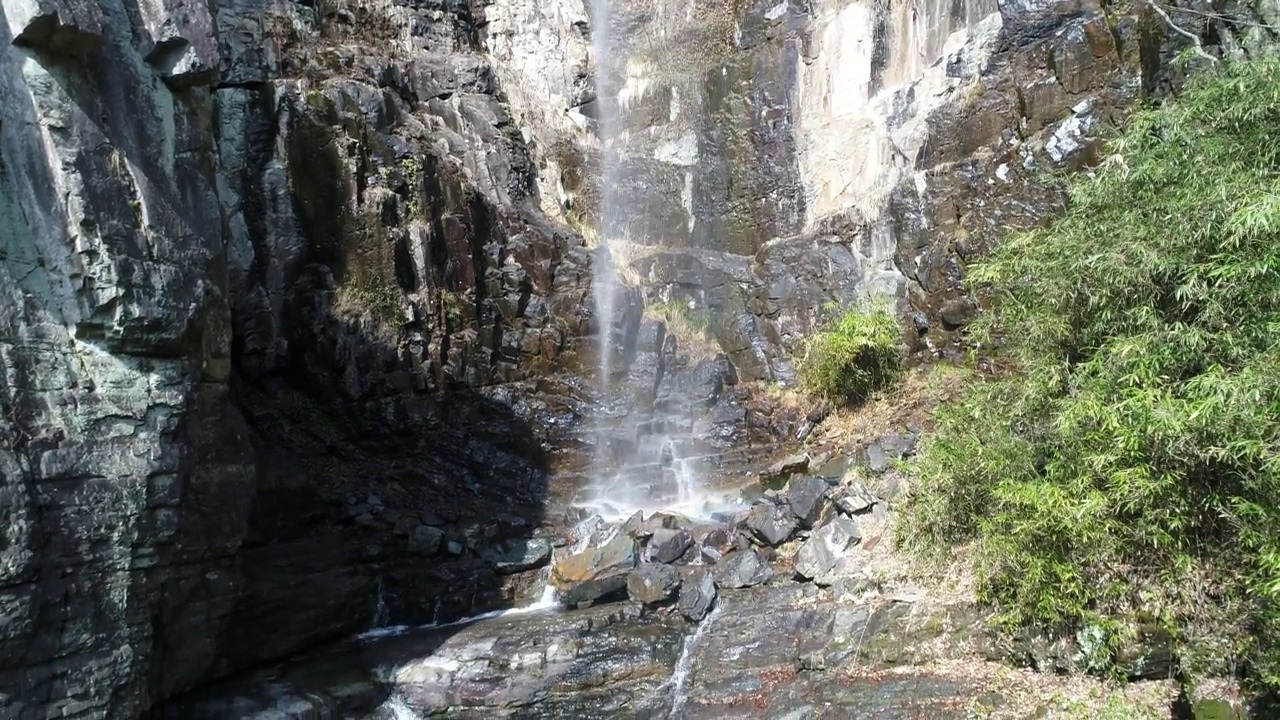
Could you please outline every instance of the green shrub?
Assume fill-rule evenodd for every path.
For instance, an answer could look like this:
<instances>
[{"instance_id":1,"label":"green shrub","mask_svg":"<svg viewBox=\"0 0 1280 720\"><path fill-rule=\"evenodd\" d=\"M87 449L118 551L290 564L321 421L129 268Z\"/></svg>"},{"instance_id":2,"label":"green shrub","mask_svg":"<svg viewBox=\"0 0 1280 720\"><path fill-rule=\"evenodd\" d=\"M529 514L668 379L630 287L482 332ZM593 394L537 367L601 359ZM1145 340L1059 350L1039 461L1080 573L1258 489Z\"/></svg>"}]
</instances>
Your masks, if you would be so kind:
<instances>
[{"instance_id":1,"label":"green shrub","mask_svg":"<svg viewBox=\"0 0 1280 720\"><path fill-rule=\"evenodd\" d=\"M923 448L918 481L899 529L901 543L927 552L973 543L981 598L999 605L1008 623L1060 629L1103 628L1115 647L1136 623L1163 625L1176 638L1185 671L1221 670L1243 659L1262 686L1280 685L1280 145L1280 61L1267 59L1231 66L1196 78L1178 101L1136 113L1094 174L1070 181L1070 211L1052 226L1013 237L970 274L974 282L992 290L991 309L973 329L981 347L997 347L1012 372L975 384L963 399L939 414L939 429Z\"/></svg>"},{"instance_id":2,"label":"green shrub","mask_svg":"<svg viewBox=\"0 0 1280 720\"><path fill-rule=\"evenodd\" d=\"M854 308L842 313L831 328L817 333L811 340L799 367L802 386L806 391L836 403L856 403L864 401L872 393L888 385L899 374L901 330L893 313L882 306L869 309Z\"/></svg>"}]
</instances>

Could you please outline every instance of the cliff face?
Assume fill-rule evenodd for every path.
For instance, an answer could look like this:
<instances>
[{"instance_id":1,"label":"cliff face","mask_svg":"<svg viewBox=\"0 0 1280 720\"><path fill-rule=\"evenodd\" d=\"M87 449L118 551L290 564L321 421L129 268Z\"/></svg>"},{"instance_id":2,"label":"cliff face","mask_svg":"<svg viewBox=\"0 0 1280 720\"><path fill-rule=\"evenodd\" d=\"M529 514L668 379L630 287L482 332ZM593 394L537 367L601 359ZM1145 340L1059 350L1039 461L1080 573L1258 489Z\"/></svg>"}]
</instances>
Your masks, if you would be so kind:
<instances>
[{"instance_id":1,"label":"cliff face","mask_svg":"<svg viewBox=\"0 0 1280 720\"><path fill-rule=\"evenodd\" d=\"M518 591L492 559L498 550L536 554L557 428L573 427L583 413L590 264L584 242L558 221L586 226L600 191L592 168L597 155L589 12L580 0L0 0L0 596L0 716L124 718L208 680L386 620L409 623L511 602ZM1060 202L1032 173L1091 161L1091 134L1142 96L1178 85L1168 59L1188 42L1142 8L1121 12L1087 1L882 4L847 0L689 3L633 2L616 18L624 67L628 215L638 219L616 260L649 299L681 302L704 314L742 379L791 377L790 357L828 302L887 293L906 298L921 349L945 350L974 308L960 289L963 262L1011 229L1039 221ZM1179 18L1209 46L1235 52L1254 40L1199 15ZM1213 12L1253 16L1234 5Z\"/></svg>"},{"instance_id":2,"label":"cliff face","mask_svg":"<svg viewBox=\"0 0 1280 720\"><path fill-rule=\"evenodd\" d=\"M791 379L792 357L824 316L821 307L873 296L897 296L914 350L924 356L954 354L958 331L977 309L963 289L964 264L1012 230L1029 226L1059 211L1063 200L1042 181L1047 174L1094 163L1097 133L1143 97L1157 98L1179 86L1184 73L1171 60L1193 45L1144 3L963 1L884 3L855 0L743 0L685 3L656 0L616 6L613 27L619 91L622 214L626 228L618 263L650 301L679 302L706 317L743 378ZM1179 27L1214 52L1239 57L1270 41L1258 21L1273 13L1267 5L1165 3ZM562 160L547 169L563 171L565 194L577 206L596 203L601 191ZM553 82L541 65L514 55L498 67L523 81ZM564 110L589 124L593 104L562 87L542 97L577 99ZM534 125L548 147L568 146L556 125Z\"/></svg>"},{"instance_id":3,"label":"cliff face","mask_svg":"<svg viewBox=\"0 0 1280 720\"><path fill-rule=\"evenodd\" d=\"M539 396L521 382L575 364L578 339L586 332L589 259L578 238L550 224L539 210L529 149L501 99L498 78L481 45L482 9L465 3L299 3L258 1L5 0L0 9L0 359L0 716L133 718L154 701L228 671L371 625L379 598L399 622L508 601L513 591L478 554L505 541L524 542L539 520L547 487L543 440L509 400Z\"/></svg>"}]
</instances>

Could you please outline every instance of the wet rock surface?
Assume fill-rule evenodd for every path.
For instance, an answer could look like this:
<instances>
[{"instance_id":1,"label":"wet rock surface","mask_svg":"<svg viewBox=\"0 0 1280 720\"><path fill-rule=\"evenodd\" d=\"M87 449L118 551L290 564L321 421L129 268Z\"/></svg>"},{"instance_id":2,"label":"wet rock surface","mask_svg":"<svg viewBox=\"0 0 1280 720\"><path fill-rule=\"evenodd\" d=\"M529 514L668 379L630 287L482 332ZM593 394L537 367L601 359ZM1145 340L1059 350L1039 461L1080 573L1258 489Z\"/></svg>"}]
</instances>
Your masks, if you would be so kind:
<instances>
[{"instance_id":1,"label":"wet rock surface","mask_svg":"<svg viewBox=\"0 0 1280 720\"><path fill-rule=\"evenodd\" d=\"M973 610L915 608L895 603L878 609L850 604L809 586L785 585L722 592L718 610L698 628L696 642L686 641L696 629L678 616L643 614L633 605L601 606L587 610L497 618L448 629L424 629L344 644L290 667L273 670L185 701L158 717L219 718L232 706L247 714L277 707L286 719L309 717L319 712L337 712L354 720L380 717L394 709L421 717L444 713L457 717L556 718L667 717L678 703L681 718L758 717L809 717L966 718L970 700L981 696L989 708L1016 701L985 685L923 664L943 627L973 625ZM681 663L689 668L678 698L674 693L673 674ZM902 666L915 652L919 667Z\"/></svg>"},{"instance_id":2,"label":"wet rock surface","mask_svg":"<svg viewBox=\"0 0 1280 720\"><path fill-rule=\"evenodd\" d=\"M582 3L535 0L342 2L0 0L0 521L0 715L132 719L165 699L376 624L452 619L536 597L548 546L534 534L574 523L547 517L550 497L580 486L590 450L609 447L624 484L680 488L684 471L734 481L782 442L802 441L822 415L751 391L750 380L794 380L791 355L825 318L817 309L867 294L905 292L914 350L945 355L978 306L963 291L964 265L1013 229L1039 224L1062 200L1035 171L1086 166L1098 158L1095 134L1139 99L1177 89L1183 76L1168 60L1188 45L1139 6L1118 14L1094 2L866 6L863 2L740 2L741 17L679 18L657 44L652 32L675 16L622 17L647 63L680 72L636 92L626 194L652 232L612 261L638 289L627 290L617 327L595 328L590 304L592 253L561 220L587 224L595 198L590 19ZM344 718L388 702L474 713L593 717L658 704L689 629L679 615L706 616L716 592L703 571L691 570L673 612L644 614L617 605L544 618L508 618L326 655L307 670ZM733 531L693 546L664 532L650 557L736 567L729 582L753 585L752 605L727 603L721 621L747 637L800 636L828 618L788 608L750 538L781 546L810 515L771 502L749 533ZM776 665L713 685L694 662L687 713L814 712L856 709L837 682L810 685ZM1191 2L1183 24L1215 53L1257 46L1264 15ZM626 385L602 440L585 428L596 412L586 337L598 330L618 336L615 384ZM835 499L848 515L881 509L894 498L893 461L910 453L914 438L888 440L866 451L867 489ZM634 546L569 577L584 603L621 595L639 556ZM211 717L237 717L309 707L289 670ZM868 704L947 694L941 684L861 686ZM660 303L687 310L710 352L652 315ZM838 666L840 649L796 646L806 668ZM1168 663L1155 646L1131 657L1134 674L1156 673ZM751 652L717 637L713 622L703 639L717 652Z\"/></svg>"}]
</instances>

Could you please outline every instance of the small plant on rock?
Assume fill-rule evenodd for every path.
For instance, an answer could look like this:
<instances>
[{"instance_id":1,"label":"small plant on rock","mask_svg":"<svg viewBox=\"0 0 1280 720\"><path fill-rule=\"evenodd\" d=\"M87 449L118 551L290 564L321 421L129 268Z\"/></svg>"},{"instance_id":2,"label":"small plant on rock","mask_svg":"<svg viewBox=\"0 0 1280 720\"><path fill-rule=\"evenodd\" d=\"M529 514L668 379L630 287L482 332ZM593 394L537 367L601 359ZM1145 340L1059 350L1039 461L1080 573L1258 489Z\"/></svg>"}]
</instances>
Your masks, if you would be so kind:
<instances>
[{"instance_id":1,"label":"small plant on rock","mask_svg":"<svg viewBox=\"0 0 1280 720\"><path fill-rule=\"evenodd\" d=\"M803 387L810 393L836 403L861 403L874 392L890 384L899 374L901 367L901 331L896 317L887 307L876 306L869 308L854 308L844 311L829 329L819 332L811 339L799 369Z\"/></svg>"}]
</instances>

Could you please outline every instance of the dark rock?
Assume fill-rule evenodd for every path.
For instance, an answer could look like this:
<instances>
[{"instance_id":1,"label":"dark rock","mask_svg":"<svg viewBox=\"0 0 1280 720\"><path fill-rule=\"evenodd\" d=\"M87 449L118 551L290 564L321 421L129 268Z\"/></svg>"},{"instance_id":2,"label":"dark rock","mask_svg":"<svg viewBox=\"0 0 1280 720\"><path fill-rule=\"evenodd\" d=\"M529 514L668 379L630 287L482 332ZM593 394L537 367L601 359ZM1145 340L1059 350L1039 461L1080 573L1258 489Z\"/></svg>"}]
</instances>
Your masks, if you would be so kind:
<instances>
[{"instance_id":1,"label":"dark rock","mask_svg":"<svg viewBox=\"0 0 1280 720\"><path fill-rule=\"evenodd\" d=\"M752 507L746 521L747 526L756 538L764 544L772 546L780 545L790 538L796 527L796 521L791 512L771 502L760 502Z\"/></svg>"},{"instance_id":2,"label":"dark rock","mask_svg":"<svg viewBox=\"0 0 1280 720\"><path fill-rule=\"evenodd\" d=\"M439 551L444 538L444 532L438 528L424 525L416 528L410 540L410 547L418 552L428 555L434 555Z\"/></svg>"},{"instance_id":3,"label":"dark rock","mask_svg":"<svg viewBox=\"0 0 1280 720\"><path fill-rule=\"evenodd\" d=\"M799 453L773 463L767 470L762 473L762 479L766 482L784 480L796 474L805 472L809 468L810 456L806 453Z\"/></svg>"},{"instance_id":4,"label":"dark rock","mask_svg":"<svg viewBox=\"0 0 1280 720\"><path fill-rule=\"evenodd\" d=\"M628 576L626 582L628 597L632 600L648 606L656 605L667 601L674 597L681 584L681 577L676 569L668 565L657 563L641 563Z\"/></svg>"},{"instance_id":5,"label":"dark rock","mask_svg":"<svg viewBox=\"0 0 1280 720\"><path fill-rule=\"evenodd\" d=\"M786 490L786 498L792 512L801 528L812 528L822 513L830 487L827 482L818 477L807 476L790 481Z\"/></svg>"},{"instance_id":6,"label":"dark rock","mask_svg":"<svg viewBox=\"0 0 1280 720\"><path fill-rule=\"evenodd\" d=\"M672 563L683 557L693 544L692 537L688 531L681 529L659 528L653 532L648 544L651 560L660 563Z\"/></svg>"},{"instance_id":7,"label":"dark rock","mask_svg":"<svg viewBox=\"0 0 1280 720\"><path fill-rule=\"evenodd\" d=\"M697 622L702 620L712 608L716 600L717 593L715 581L711 572L704 568L693 567L688 570L681 585L677 606L679 613L692 622Z\"/></svg>"},{"instance_id":8,"label":"dark rock","mask_svg":"<svg viewBox=\"0 0 1280 720\"><path fill-rule=\"evenodd\" d=\"M773 577L773 571L765 561L753 550L736 550L726 555L712 570L717 586L725 588L742 588L755 586L765 582Z\"/></svg>"},{"instance_id":9,"label":"dark rock","mask_svg":"<svg viewBox=\"0 0 1280 720\"><path fill-rule=\"evenodd\" d=\"M873 443L863 451L867 468L876 473L882 473L890 469L893 461L908 457L914 453L917 443L917 438L914 433L885 436Z\"/></svg>"},{"instance_id":10,"label":"dark rock","mask_svg":"<svg viewBox=\"0 0 1280 720\"><path fill-rule=\"evenodd\" d=\"M794 568L797 575L803 578L812 579L826 574L832 570L847 548L862 539L857 524L853 519L845 517L837 517L830 523L814 531L812 535L799 550L795 559Z\"/></svg>"},{"instance_id":11,"label":"dark rock","mask_svg":"<svg viewBox=\"0 0 1280 720\"><path fill-rule=\"evenodd\" d=\"M535 538L512 543L507 547L494 548L480 554L494 566L496 571L502 574L513 574L544 566L551 560L552 546L548 540L540 538Z\"/></svg>"}]
</instances>

